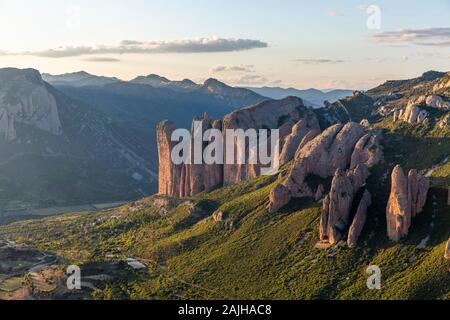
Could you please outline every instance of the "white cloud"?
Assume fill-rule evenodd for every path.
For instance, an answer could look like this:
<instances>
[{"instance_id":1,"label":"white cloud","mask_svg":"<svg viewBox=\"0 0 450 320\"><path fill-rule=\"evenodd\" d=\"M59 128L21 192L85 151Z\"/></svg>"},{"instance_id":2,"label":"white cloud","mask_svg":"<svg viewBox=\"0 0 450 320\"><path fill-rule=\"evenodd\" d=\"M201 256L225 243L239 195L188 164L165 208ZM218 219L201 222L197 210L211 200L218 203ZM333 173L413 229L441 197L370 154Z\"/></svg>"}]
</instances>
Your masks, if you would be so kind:
<instances>
[{"instance_id":1,"label":"white cloud","mask_svg":"<svg viewBox=\"0 0 450 320\"><path fill-rule=\"evenodd\" d=\"M450 27L443 27L441 28L411 29L406 29L394 31L388 31L375 34L372 37L376 42L390 44L412 44L424 46L450 46Z\"/></svg>"},{"instance_id":2,"label":"white cloud","mask_svg":"<svg viewBox=\"0 0 450 320\"><path fill-rule=\"evenodd\" d=\"M328 11L327 14L328 16L333 17L345 17L348 15L346 14L338 11L334 11L335 10L331 11Z\"/></svg>"},{"instance_id":3,"label":"white cloud","mask_svg":"<svg viewBox=\"0 0 450 320\"><path fill-rule=\"evenodd\" d=\"M239 65L225 66L221 65L223 66L216 66L214 67L209 70L210 74L213 74L227 72L242 72L249 73L254 72L254 66L252 65Z\"/></svg>"},{"instance_id":4,"label":"white cloud","mask_svg":"<svg viewBox=\"0 0 450 320\"><path fill-rule=\"evenodd\" d=\"M366 12L367 10L370 6L371 5L365 4L361 4L357 6L358 9L362 11Z\"/></svg>"},{"instance_id":5,"label":"white cloud","mask_svg":"<svg viewBox=\"0 0 450 320\"><path fill-rule=\"evenodd\" d=\"M121 60L116 58L108 57L90 57L82 60L90 62L120 62Z\"/></svg>"},{"instance_id":6,"label":"white cloud","mask_svg":"<svg viewBox=\"0 0 450 320\"><path fill-rule=\"evenodd\" d=\"M212 37L210 38L202 38L167 41L145 41L125 40L116 45L79 46L73 46L61 47L54 49L49 49L41 51L32 51L17 53L9 53L12 55L28 55L41 57L56 58L72 57L89 55L110 54L128 54L126 53L139 54L168 53L203 53L226 52L241 51L268 47L268 44L259 40L227 38Z\"/></svg>"},{"instance_id":7,"label":"white cloud","mask_svg":"<svg viewBox=\"0 0 450 320\"><path fill-rule=\"evenodd\" d=\"M305 64L311 65L330 64L335 64L348 62L346 60L342 60L324 59L295 59L294 62L299 62Z\"/></svg>"}]
</instances>

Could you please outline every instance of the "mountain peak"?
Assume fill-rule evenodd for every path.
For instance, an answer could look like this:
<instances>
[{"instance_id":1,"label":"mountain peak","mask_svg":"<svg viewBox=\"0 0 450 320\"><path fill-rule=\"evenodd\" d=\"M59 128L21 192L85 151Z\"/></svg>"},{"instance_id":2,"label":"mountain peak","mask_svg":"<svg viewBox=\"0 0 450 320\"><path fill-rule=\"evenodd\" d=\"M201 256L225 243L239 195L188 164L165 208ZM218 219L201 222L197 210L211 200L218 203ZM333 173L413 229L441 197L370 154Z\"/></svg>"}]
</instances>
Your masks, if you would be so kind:
<instances>
[{"instance_id":1,"label":"mountain peak","mask_svg":"<svg viewBox=\"0 0 450 320\"><path fill-rule=\"evenodd\" d=\"M171 82L170 80L165 77L154 74L150 74L145 77L146 78L150 80L156 80L167 83Z\"/></svg>"},{"instance_id":2,"label":"mountain peak","mask_svg":"<svg viewBox=\"0 0 450 320\"><path fill-rule=\"evenodd\" d=\"M208 87L209 86L227 86L226 84L214 78L210 78L208 79L204 82L204 86Z\"/></svg>"},{"instance_id":3,"label":"mountain peak","mask_svg":"<svg viewBox=\"0 0 450 320\"><path fill-rule=\"evenodd\" d=\"M431 70L422 74L421 78L425 80L431 81L441 77L445 75L447 73L443 72L442 72Z\"/></svg>"},{"instance_id":4,"label":"mountain peak","mask_svg":"<svg viewBox=\"0 0 450 320\"><path fill-rule=\"evenodd\" d=\"M0 80L5 81L11 81L21 77L25 78L26 80L36 84L41 84L42 82L42 77L39 71L35 69L30 68L26 69L10 68L1 68L0 71Z\"/></svg>"}]
</instances>

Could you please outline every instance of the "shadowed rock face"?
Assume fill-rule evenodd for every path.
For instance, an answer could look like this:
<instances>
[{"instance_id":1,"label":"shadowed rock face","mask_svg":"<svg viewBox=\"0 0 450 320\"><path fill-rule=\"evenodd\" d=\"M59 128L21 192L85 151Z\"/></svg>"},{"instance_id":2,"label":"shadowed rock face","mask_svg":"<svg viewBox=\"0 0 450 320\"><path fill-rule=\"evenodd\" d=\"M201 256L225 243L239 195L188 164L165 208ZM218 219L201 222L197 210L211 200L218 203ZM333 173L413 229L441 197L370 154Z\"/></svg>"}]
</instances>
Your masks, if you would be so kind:
<instances>
[{"instance_id":1,"label":"shadowed rock face","mask_svg":"<svg viewBox=\"0 0 450 320\"><path fill-rule=\"evenodd\" d=\"M361 200L352 224L349 230L348 238L347 243L349 247L354 247L356 246L367 219L367 209L371 206L372 202L371 194L366 190Z\"/></svg>"},{"instance_id":2,"label":"shadowed rock face","mask_svg":"<svg viewBox=\"0 0 450 320\"><path fill-rule=\"evenodd\" d=\"M406 177L401 166L397 165L394 169L391 178L392 182L391 191L386 211L387 217L387 229L388 237L393 241L398 241L408 235L412 218L423 211L424 206L426 202L428 191L430 186L428 178L418 175L417 170L411 170L408 175L408 177Z\"/></svg>"},{"instance_id":3,"label":"shadowed rock face","mask_svg":"<svg viewBox=\"0 0 450 320\"><path fill-rule=\"evenodd\" d=\"M170 153L173 147L173 143L171 141L171 136L175 128L175 124L169 121L164 121L159 124L157 128L158 153L159 159L159 193L167 195L175 193L174 186L175 182L173 177L174 167L172 163Z\"/></svg>"},{"instance_id":4,"label":"shadowed rock face","mask_svg":"<svg viewBox=\"0 0 450 320\"><path fill-rule=\"evenodd\" d=\"M172 122L164 121L157 128L157 137L160 168L159 173L159 194L177 197L193 196L204 191L208 192L222 186L237 183L244 180L254 178L260 175L262 165L237 164L227 165L215 164L211 165L203 164L190 164L173 165L171 159L171 153L176 144L170 141L171 136L175 128ZM212 121L208 115L196 120L202 122L202 132L212 128L222 130L222 141L226 144L226 130L234 130L241 129L245 131L249 129L280 129L280 143L282 148L288 136L292 135L294 131L293 127L307 114L309 119L304 121L307 127L311 126L314 130L318 130L318 121L314 114L308 112L302 101L297 98L290 97L279 101L269 101L231 113L219 121ZM238 144L236 137L234 143L236 155L240 148L249 148ZM202 152L210 145L206 142L203 146ZM240 149L244 154L248 154L248 149ZM305 131L302 135L309 133Z\"/></svg>"},{"instance_id":5,"label":"shadowed rock face","mask_svg":"<svg viewBox=\"0 0 450 320\"><path fill-rule=\"evenodd\" d=\"M321 242L326 242L332 245L340 241L343 237L344 233L350 222L350 213L354 197L364 184L369 174L367 167L363 164L359 164L355 169L345 172L339 168L334 175L330 193L326 198L323 205L320 227L320 238ZM352 243L356 243L359 234L357 229L362 228L364 224L361 217L355 217L357 221L355 223L355 231L352 237Z\"/></svg>"},{"instance_id":6,"label":"shadowed rock face","mask_svg":"<svg viewBox=\"0 0 450 320\"><path fill-rule=\"evenodd\" d=\"M213 165L201 164L181 164L177 165L173 164L171 157L171 153L176 143L171 141L171 136L175 129L175 125L171 122L165 121L160 123L157 129L158 152L159 158L159 194L177 197L185 197L192 196L205 191L211 191L218 186L222 185L223 177L222 172L222 166L214 164ZM194 119L194 121L199 121L201 124L202 135L207 130L212 128L221 129L221 121L212 122L207 113L201 119ZM195 130L193 126L192 133ZM193 140L191 146L193 149Z\"/></svg>"},{"instance_id":7,"label":"shadowed rock face","mask_svg":"<svg viewBox=\"0 0 450 320\"><path fill-rule=\"evenodd\" d=\"M445 251L444 258L448 260L450 259L450 237L447 243Z\"/></svg>"}]
</instances>

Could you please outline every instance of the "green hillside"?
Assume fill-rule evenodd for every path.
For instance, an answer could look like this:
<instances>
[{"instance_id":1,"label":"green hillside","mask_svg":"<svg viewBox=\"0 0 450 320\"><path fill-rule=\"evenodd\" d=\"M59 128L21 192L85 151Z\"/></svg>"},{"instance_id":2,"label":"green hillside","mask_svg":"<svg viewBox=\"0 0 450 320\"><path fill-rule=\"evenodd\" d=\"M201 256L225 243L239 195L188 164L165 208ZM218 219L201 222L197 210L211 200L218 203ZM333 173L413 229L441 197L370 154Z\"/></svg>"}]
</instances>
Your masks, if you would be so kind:
<instances>
[{"instance_id":1,"label":"green hillside","mask_svg":"<svg viewBox=\"0 0 450 320\"><path fill-rule=\"evenodd\" d=\"M385 129L383 141L385 152L385 161L373 169L367 187L374 196L374 204L369 210L369 217L357 248L351 250L344 244L322 252L313 247L317 241L321 205L311 199L293 200L287 208L272 216L266 209L270 190L278 181L276 177L264 177L187 199L171 199L155 196L115 209L94 213L72 214L49 218L41 221L24 221L0 228L0 238L25 243L47 252L52 252L67 259L67 263L88 264L101 264L133 257L138 258L148 266L148 272L136 272L127 267L126 275L101 284L98 290L88 293L96 298L169 299L388 299L448 299L450 295L450 282L449 263L443 259L445 244L449 237L450 217L447 202L447 188L450 183L450 164L444 161L450 149L448 132L443 135L431 127L425 132L413 125L397 124L386 119L373 127ZM431 174L432 187L425 210L414 221L408 237L397 245L388 241L386 234L385 209L390 186L388 176L394 165L400 163L405 169L416 168L424 172L435 166ZM382 271L382 289L373 291L366 288L366 270L369 265L379 265ZM213 222L212 213L223 211L225 220L221 222ZM426 249L415 248L429 235Z\"/></svg>"},{"instance_id":2,"label":"green hillside","mask_svg":"<svg viewBox=\"0 0 450 320\"><path fill-rule=\"evenodd\" d=\"M444 259L445 247L450 235L450 219L448 201L448 189L450 185L450 126L442 121L448 116L448 111L422 106L430 115L428 123L412 124L402 121L393 122L393 112L405 107L411 97L437 91L441 97L448 97L448 90L440 85L448 82L448 74L429 72L416 79L386 83L365 93L359 93L316 111L323 129L337 122L370 120L370 129L378 131L384 150L384 160L372 169L366 187L372 195L372 205L368 211L368 218L356 248L350 248L342 242L326 251L314 248L319 239L319 226L322 204L308 198L296 199L276 214L269 214L267 207L270 190L284 179L291 164L286 165L279 176L259 178L190 198L180 199L155 196L131 203L121 207L97 212L68 214L32 221L22 221L0 227L0 273L11 275L0 281L0 297L15 295L2 289L12 287L8 281L23 289L19 297L65 299L360 299L450 299L450 263ZM386 232L386 207L390 191L390 174L398 163L406 172L413 168L430 177L431 186L424 211L414 219L408 236L399 243L389 242ZM64 268L72 263L81 266L82 275L90 285L79 292L68 292L65 288ZM380 266L382 273L382 290L369 290L366 285L367 268L372 265ZM148 268L144 271L134 271L132 261L143 263ZM27 273L24 266L31 267L41 263L40 272ZM2 241L11 241L18 249L4 249ZM222 213L223 221L215 222L214 213ZM310 183L318 184L318 179L311 177ZM321 183L329 187L330 178ZM23 277L22 285L16 278Z\"/></svg>"}]
</instances>

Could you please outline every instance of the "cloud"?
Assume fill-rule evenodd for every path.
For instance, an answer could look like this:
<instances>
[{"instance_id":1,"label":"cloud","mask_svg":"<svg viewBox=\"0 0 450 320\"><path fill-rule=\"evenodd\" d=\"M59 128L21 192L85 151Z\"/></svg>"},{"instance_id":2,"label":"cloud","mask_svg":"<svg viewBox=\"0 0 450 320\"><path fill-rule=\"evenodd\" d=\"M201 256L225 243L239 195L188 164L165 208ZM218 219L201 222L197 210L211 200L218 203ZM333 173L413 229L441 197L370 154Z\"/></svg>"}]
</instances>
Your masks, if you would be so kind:
<instances>
[{"instance_id":1,"label":"cloud","mask_svg":"<svg viewBox=\"0 0 450 320\"><path fill-rule=\"evenodd\" d=\"M124 40L117 45L77 46L70 46L40 51L31 51L13 54L15 55L28 55L41 57L54 58L75 57L88 55L111 54L145 54L168 53L205 53L228 52L241 51L268 47L268 44L259 40L227 38L212 37L210 38L202 38L167 41L146 41Z\"/></svg>"},{"instance_id":2,"label":"cloud","mask_svg":"<svg viewBox=\"0 0 450 320\"><path fill-rule=\"evenodd\" d=\"M93 62L120 62L121 60L116 58L108 57L91 57L89 58L83 59L84 61Z\"/></svg>"},{"instance_id":3,"label":"cloud","mask_svg":"<svg viewBox=\"0 0 450 320\"><path fill-rule=\"evenodd\" d=\"M337 11L328 11L327 14L328 16L333 17L346 17L347 15L347 14Z\"/></svg>"},{"instance_id":4,"label":"cloud","mask_svg":"<svg viewBox=\"0 0 450 320\"><path fill-rule=\"evenodd\" d=\"M212 68L209 70L210 74L213 74L225 72L242 72L249 73L254 72L254 66L252 65L235 65L231 66L216 66Z\"/></svg>"},{"instance_id":5,"label":"cloud","mask_svg":"<svg viewBox=\"0 0 450 320\"><path fill-rule=\"evenodd\" d=\"M266 84L269 82L268 79L262 76L258 75L244 75L234 81L236 83L240 85L261 85Z\"/></svg>"},{"instance_id":6,"label":"cloud","mask_svg":"<svg viewBox=\"0 0 450 320\"><path fill-rule=\"evenodd\" d=\"M348 62L345 60L341 60L323 59L295 59L294 62L298 62L309 65L329 64L335 64Z\"/></svg>"},{"instance_id":7,"label":"cloud","mask_svg":"<svg viewBox=\"0 0 450 320\"><path fill-rule=\"evenodd\" d=\"M443 47L450 46L450 27L443 27L439 28L411 29L406 29L394 31L388 31L375 34L372 37L372 39L379 43L392 44L412 44L424 46L438 46Z\"/></svg>"},{"instance_id":8,"label":"cloud","mask_svg":"<svg viewBox=\"0 0 450 320\"><path fill-rule=\"evenodd\" d=\"M370 6L371 5L365 4L361 4L357 6L358 9L362 11L366 12L367 10Z\"/></svg>"}]
</instances>

